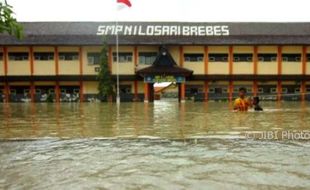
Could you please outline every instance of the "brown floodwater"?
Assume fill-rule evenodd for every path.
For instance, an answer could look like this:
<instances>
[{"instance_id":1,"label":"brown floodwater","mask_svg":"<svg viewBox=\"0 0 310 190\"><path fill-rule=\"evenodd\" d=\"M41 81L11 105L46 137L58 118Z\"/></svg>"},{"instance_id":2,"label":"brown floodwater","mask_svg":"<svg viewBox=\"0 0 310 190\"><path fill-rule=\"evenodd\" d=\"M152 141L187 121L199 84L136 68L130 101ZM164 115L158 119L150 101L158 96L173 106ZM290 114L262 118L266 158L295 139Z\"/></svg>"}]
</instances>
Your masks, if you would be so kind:
<instances>
[{"instance_id":1,"label":"brown floodwater","mask_svg":"<svg viewBox=\"0 0 310 190\"><path fill-rule=\"evenodd\" d=\"M114 104L103 103L63 104L0 104L0 189L288 189L310 189L310 102L262 102L263 112L234 113L230 111L231 105L225 102L194 103L190 102L179 104L174 101L159 101L151 104L137 103L121 103L119 108Z\"/></svg>"}]
</instances>

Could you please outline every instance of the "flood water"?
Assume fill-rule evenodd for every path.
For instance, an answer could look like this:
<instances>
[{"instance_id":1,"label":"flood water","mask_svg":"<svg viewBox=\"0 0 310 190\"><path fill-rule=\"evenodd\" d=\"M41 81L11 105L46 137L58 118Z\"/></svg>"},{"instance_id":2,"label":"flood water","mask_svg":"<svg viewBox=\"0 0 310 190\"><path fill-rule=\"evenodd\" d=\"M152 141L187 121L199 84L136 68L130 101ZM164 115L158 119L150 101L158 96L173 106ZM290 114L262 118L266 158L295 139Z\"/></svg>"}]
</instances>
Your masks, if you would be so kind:
<instances>
[{"instance_id":1,"label":"flood water","mask_svg":"<svg viewBox=\"0 0 310 190\"><path fill-rule=\"evenodd\" d=\"M310 104L297 102L261 102L265 112L234 113L230 111L230 104L223 102L196 103L188 102L182 105L172 101L159 101L151 104L137 103L122 103L118 110L115 104L96 103L72 104L0 104L0 189L310 189Z\"/></svg>"}]
</instances>

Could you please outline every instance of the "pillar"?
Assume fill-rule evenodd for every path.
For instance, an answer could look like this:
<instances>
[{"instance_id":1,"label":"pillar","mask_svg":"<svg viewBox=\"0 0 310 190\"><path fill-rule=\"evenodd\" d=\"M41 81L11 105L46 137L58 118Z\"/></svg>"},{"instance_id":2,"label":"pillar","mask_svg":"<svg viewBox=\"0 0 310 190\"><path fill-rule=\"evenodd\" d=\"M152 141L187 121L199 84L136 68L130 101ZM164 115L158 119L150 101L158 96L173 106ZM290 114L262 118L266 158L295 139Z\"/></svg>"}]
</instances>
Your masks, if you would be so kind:
<instances>
[{"instance_id":1,"label":"pillar","mask_svg":"<svg viewBox=\"0 0 310 190\"><path fill-rule=\"evenodd\" d=\"M233 99L233 81L229 81L229 98L228 96L230 103Z\"/></svg>"},{"instance_id":2,"label":"pillar","mask_svg":"<svg viewBox=\"0 0 310 190\"><path fill-rule=\"evenodd\" d=\"M30 92L31 102L35 102L35 86L33 81L31 81L30 90Z\"/></svg>"},{"instance_id":3,"label":"pillar","mask_svg":"<svg viewBox=\"0 0 310 190\"><path fill-rule=\"evenodd\" d=\"M277 62L278 64L278 75L279 77L282 73L282 47L280 46L278 46L277 56L278 58ZM279 81L277 83L277 100L279 101L281 100L282 88L282 83L283 82Z\"/></svg>"},{"instance_id":4,"label":"pillar","mask_svg":"<svg viewBox=\"0 0 310 190\"><path fill-rule=\"evenodd\" d=\"M149 83L144 83L144 103L148 103L149 101Z\"/></svg>"}]
</instances>

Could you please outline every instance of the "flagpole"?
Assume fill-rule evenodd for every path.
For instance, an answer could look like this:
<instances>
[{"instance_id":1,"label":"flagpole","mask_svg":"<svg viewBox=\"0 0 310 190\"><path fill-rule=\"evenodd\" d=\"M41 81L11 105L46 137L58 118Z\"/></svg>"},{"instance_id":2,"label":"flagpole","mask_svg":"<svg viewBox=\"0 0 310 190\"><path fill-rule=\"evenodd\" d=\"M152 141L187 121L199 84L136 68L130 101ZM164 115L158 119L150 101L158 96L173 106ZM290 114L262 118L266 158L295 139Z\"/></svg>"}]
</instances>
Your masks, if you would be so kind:
<instances>
[{"instance_id":1,"label":"flagpole","mask_svg":"<svg viewBox=\"0 0 310 190\"><path fill-rule=\"evenodd\" d=\"M117 9L116 18L116 23L115 27L116 35L116 64L117 62L116 68L116 72L117 86L117 90L116 101L117 105L120 105L120 97L119 80L119 37L117 27L118 29L118 11Z\"/></svg>"}]
</instances>

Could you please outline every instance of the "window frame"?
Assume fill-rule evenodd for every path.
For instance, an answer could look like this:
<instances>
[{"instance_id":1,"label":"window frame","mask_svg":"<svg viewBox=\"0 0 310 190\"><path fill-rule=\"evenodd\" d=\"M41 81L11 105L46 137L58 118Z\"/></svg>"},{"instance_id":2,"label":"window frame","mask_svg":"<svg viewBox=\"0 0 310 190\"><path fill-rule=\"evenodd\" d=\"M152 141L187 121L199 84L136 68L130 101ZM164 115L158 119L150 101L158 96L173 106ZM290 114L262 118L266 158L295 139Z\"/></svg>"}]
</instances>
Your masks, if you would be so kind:
<instances>
[{"instance_id":1,"label":"window frame","mask_svg":"<svg viewBox=\"0 0 310 190\"><path fill-rule=\"evenodd\" d=\"M60 61L78 61L79 59L79 52L59 52L58 55L58 57ZM71 59L68 59L68 57L71 57Z\"/></svg>"},{"instance_id":2,"label":"window frame","mask_svg":"<svg viewBox=\"0 0 310 190\"><path fill-rule=\"evenodd\" d=\"M12 61L29 61L29 52L9 52L8 55L9 60ZM16 59L17 56L18 58L17 54L20 54L20 57L23 57L20 59ZM14 56L14 60L13 58ZM14 54L16 55L13 55ZM23 54L25 55L22 55ZM26 57L28 58L25 58Z\"/></svg>"},{"instance_id":3,"label":"window frame","mask_svg":"<svg viewBox=\"0 0 310 190\"><path fill-rule=\"evenodd\" d=\"M183 56L185 62L197 63L197 62L199 63L204 61L204 56L206 56L202 53L184 53Z\"/></svg>"},{"instance_id":4,"label":"window frame","mask_svg":"<svg viewBox=\"0 0 310 190\"><path fill-rule=\"evenodd\" d=\"M141 65L152 65L155 61L158 55L158 53L156 52L139 52L138 55L138 64ZM144 57L144 63L143 63L142 59L143 60ZM150 59L148 62L147 59Z\"/></svg>"},{"instance_id":5,"label":"window frame","mask_svg":"<svg viewBox=\"0 0 310 190\"><path fill-rule=\"evenodd\" d=\"M131 52L120 52L118 53L119 59L119 63L132 63L133 61L133 53ZM112 56L113 63L117 63L117 59L116 52L114 52L113 51Z\"/></svg>"},{"instance_id":6,"label":"window frame","mask_svg":"<svg viewBox=\"0 0 310 190\"><path fill-rule=\"evenodd\" d=\"M229 54L227 53L209 53L208 56L208 62L222 62L227 63L229 59Z\"/></svg>"},{"instance_id":7,"label":"window frame","mask_svg":"<svg viewBox=\"0 0 310 190\"><path fill-rule=\"evenodd\" d=\"M36 61L54 61L55 57L55 56L54 52L34 52L33 54L35 62ZM46 54L47 55L47 59L38 59L35 57L39 56L35 54ZM52 58L53 59L50 58L51 56ZM49 54L51 55L48 55Z\"/></svg>"}]
</instances>

